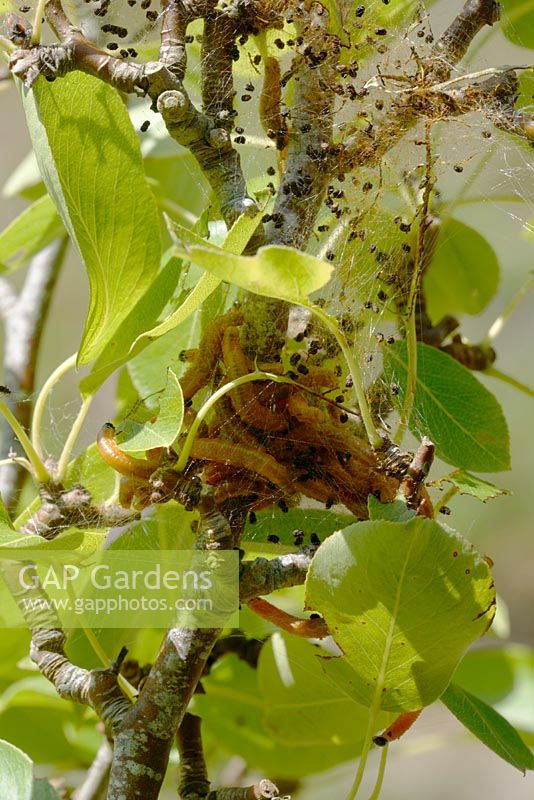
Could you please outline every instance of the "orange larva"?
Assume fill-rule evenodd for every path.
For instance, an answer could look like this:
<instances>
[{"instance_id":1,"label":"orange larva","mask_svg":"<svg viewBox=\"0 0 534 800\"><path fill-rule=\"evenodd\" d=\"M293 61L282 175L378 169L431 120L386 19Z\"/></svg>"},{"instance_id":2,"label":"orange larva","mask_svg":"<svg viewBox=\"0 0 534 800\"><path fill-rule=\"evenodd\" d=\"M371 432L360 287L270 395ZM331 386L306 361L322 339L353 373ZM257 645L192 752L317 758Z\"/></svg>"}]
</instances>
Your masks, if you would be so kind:
<instances>
[{"instance_id":1,"label":"orange larva","mask_svg":"<svg viewBox=\"0 0 534 800\"><path fill-rule=\"evenodd\" d=\"M240 312L234 310L212 321L206 328L199 344L197 355L189 368L180 380L185 400L189 400L202 388L209 382L212 377L220 355L222 338L227 327L242 320L242 316Z\"/></svg>"},{"instance_id":2,"label":"orange larva","mask_svg":"<svg viewBox=\"0 0 534 800\"><path fill-rule=\"evenodd\" d=\"M414 711L401 713L387 729L381 734L373 737L373 741L377 746L384 747L392 741L399 739L414 723L422 712L422 708Z\"/></svg>"},{"instance_id":3,"label":"orange larva","mask_svg":"<svg viewBox=\"0 0 534 800\"><path fill-rule=\"evenodd\" d=\"M191 453L191 459L205 461L213 461L232 466L238 469L244 469L259 475L268 481L283 489L286 494L290 495L294 493L294 489L290 473L283 465L279 463L271 456L266 453L233 443L215 439L196 439L192 446Z\"/></svg>"},{"instance_id":4,"label":"orange larva","mask_svg":"<svg viewBox=\"0 0 534 800\"><path fill-rule=\"evenodd\" d=\"M298 636L306 638L317 638L321 639L329 636L329 630L324 620L320 618L308 619L301 619L278 608L269 602L261 598L254 598L248 602L249 608L255 613L283 630Z\"/></svg>"},{"instance_id":5,"label":"orange larva","mask_svg":"<svg viewBox=\"0 0 534 800\"><path fill-rule=\"evenodd\" d=\"M97 445L100 455L107 464L124 476L133 476L148 479L154 471L154 465L145 460L135 458L122 451L116 442L115 437L115 427L110 423L106 423L99 432L97 438Z\"/></svg>"},{"instance_id":6,"label":"orange larva","mask_svg":"<svg viewBox=\"0 0 534 800\"><path fill-rule=\"evenodd\" d=\"M257 398L257 391L252 383L246 383L230 391L230 396L234 409L246 424L256 429L271 432L282 432L287 430L288 424L284 416L262 405ZM224 362L227 370L227 380L232 381L250 372L250 365L241 347L239 331L237 327L231 326L226 328L222 341L222 349Z\"/></svg>"}]
</instances>

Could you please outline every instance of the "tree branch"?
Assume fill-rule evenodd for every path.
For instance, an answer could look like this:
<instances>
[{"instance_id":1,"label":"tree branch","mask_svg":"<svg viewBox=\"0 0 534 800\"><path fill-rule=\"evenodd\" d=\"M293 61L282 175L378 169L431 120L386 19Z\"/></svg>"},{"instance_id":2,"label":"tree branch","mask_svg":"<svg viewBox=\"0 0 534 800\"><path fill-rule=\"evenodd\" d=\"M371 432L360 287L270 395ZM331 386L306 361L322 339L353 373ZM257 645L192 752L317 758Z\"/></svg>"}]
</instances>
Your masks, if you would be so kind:
<instances>
[{"instance_id":1,"label":"tree branch","mask_svg":"<svg viewBox=\"0 0 534 800\"><path fill-rule=\"evenodd\" d=\"M239 156L233 147L229 134L218 118L200 112L193 106L179 77L185 65L185 54L177 63L173 59L178 58L176 47L180 48L180 37L190 19L181 17L180 6L173 0L166 10L162 38L163 62L150 62L144 65L122 61L95 47L67 22L58 0L52 0L47 5L47 18L62 42L56 45L22 48L13 54L10 64L12 72L23 80L30 87L41 74L52 80L74 70L79 70L98 78L124 93L147 93L161 114L172 138L193 153L217 196L224 217L229 227L242 212L256 213L256 204L248 194L241 168ZM226 38L233 48L236 27L229 20L221 17L226 25ZM221 21L217 27L217 35L225 28ZM210 100L206 89L205 99Z\"/></svg>"},{"instance_id":2,"label":"tree branch","mask_svg":"<svg viewBox=\"0 0 534 800\"><path fill-rule=\"evenodd\" d=\"M9 394L6 399L16 417L25 429L29 429L32 406L30 400L35 388L35 369L43 330L50 304L51 297L67 247L67 238L51 244L31 260L23 286L18 298L10 288L2 286L2 300L0 311L4 324L4 367L5 381L15 399L11 404ZM8 510L14 509L25 478L25 471L15 464L0 467L0 493ZM16 449L18 442L9 426L3 421L2 428L2 451L5 456Z\"/></svg>"},{"instance_id":3,"label":"tree branch","mask_svg":"<svg viewBox=\"0 0 534 800\"><path fill-rule=\"evenodd\" d=\"M196 110L183 87L159 93L152 85L148 93L156 97L157 109L160 113L172 138L185 147L194 155L216 194L224 218L228 225L232 224L242 212L255 214L257 210L256 202L249 196L241 169L239 155L233 147L228 131L209 117Z\"/></svg>"},{"instance_id":4,"label":"tree branch","mask_svg":"<svg viewBox=\"0 0 534 800\"><path fill-rule=\"evenodd\" d=\"M431 92L433 83L446 81L450 76L453 69L463 57L475 37L485 25L493 25L499 18L499 5L493 0L467 0L462 10L436 44L430 56L422 62L423 71L416 79L410 90L399 93L382 119L371 131L360 131L344 142L340 156L340 168L344 171L351 171L357 167L376 165L390 149L395 146L424 115L428 115L432 118L441 119L450 114L444 113L443 105L436 108L430 103L420 104L419 97L420 93ZM452 109L452 115L466 112L457 108ZM467 110L474 110L472 106Z\"/></svg>"},{"instance_id":5,"label":"tree branch","mask_svg":"<svg viewBox=\"0 0 534 800\"><path fill-rule=\"evenodd\" d=\"M291 113L291 133L284 172L278 192L270 226L267 235L268 241L290 245L299 249L305 249L334 165L326 158L332 141L335 96L330 88L336 74L335 69L340 49L337 37L328 33L326 26L326 15L317 13L316 7L310 11L301 9L302 16L297 23L297 31L303 40L303 44L295 56L292 67L295 85L295 95Z\"/></svg>"},{"instance_id":6,"label":"tree branch","mask_svg":"<svg viewBox=\"0 0 534 800\"><path fill-rule=\"evenodd\" d=\"M108 740L104 737L92 763L82 783L75 791L72 796L72 800L104 800L109 777L113 753L112 748Z\"/></svg>"},{"instance_id":7,"label":"tree branch","mask_svg":"<svg viewBox=\"0 0 534 800\"><path fill-rule=\"evenodd\" d=\"M125 716L114 740L114 755L107 800L156 800L165 774L172 742L203 671L207 659L220 633L220 629L192 629L179 628L169 630L137 702Z\"/></svg>"},{"instance_id":8,"label":"tree branch","mask_svg":"<svg viewBox=\"0 0 534 800\"><path fill-rule=\"evenodd\" d=\"M25 564L25 579L22 587L19 574L21 567L19 562L3 561L1 567L2 576L12 596L19 605L21 611L32 634L30 656L41 672L54 686L60 697L92 707L105 724L110 733L116 731L129 707L129 702L122 693L117 682L117 675L120 664L119 660L106 669L88 670L72 664L65 654L66 635L61 628L59 620L53 608L48 601L48 597L40 582L35 568ZM26 588L30 582L31 588Z\"/></svg>"},{"instance_id":9,"label":"tree branch","mask_svg":"<svg viewBox=\"0 0 534 800\"><path fill-rule=\"evenodd\" d=\"M208 794L210 786L203 750L201 734L201 718L190 713L186 713L177 733L176 741L180 757L180 763L178 793L181 800L195 800Z\"/></svg>"},{"instance_id":10,"label":"tree branch","mask_svg":"<svg viewBox=\"0 0 534 800\"><path fill-rule=\"evenodd\" d=\"M313 557L318 547L310 545L297 552L280 556L273 559L257 558L251 561L245 561L241 563L240 580L240 601L245 603L261 595L266 595L278 590L303 584Z\"/></svg>"},{"instance_id":11,"label":"tree branch","mask_svg":"<svg viewBox=\"0 0 534 800\"><path fill-rule=\"evenodd\" d=\"M108 528L124 525L139 518L139 512L134 511L120 507L93 504L90 493L83 487L77 484L65 489L62 484L51 483L40 487L41 506L20 529L18 533L39 536L49 540L55 538L61 531L71 527L82 528Z\"/></svg>"},{"instance_id":12,"label":"tree branch","mask_svg":"<svg viewBox=\"0 0 534 800\"><path fill-rule=\"evenodd\" d=\"M288 4L283 0L233 0L220 6L215 0L165 0L159 61L141 65L117 59L88 42L67 20L59 0L48 0L45 13L60 42L52 46L29 47L27 36L11 61L12 72L31 86L41 73L51 81L73 70L83 71L126 93L147 94L163 118L171 137L192 152L211 184L227 224L231 225L241 213L257 209L248 193L239 157L231 142L234 91L232 69L236 37L279 25ZM292 125L285 168L266 240L305 249L330 179L358 167L375 163L423 117L442 118L486 107L487 94L497 98L491 112L514 132L530 124L513 112L511 75L459 89L432 85L446 80L480 29L498 19L498 5L492 0L468 0L406 92L399 90L388 113L374 131L360 131L342 145L332 144L335 95L332 90L340 48L317 4L294 4L298 41L292 71L295 86ZM175 628L168 631L136 704L132 707L119 689L117 677L120 659L107 669L89 671L72 665L64 653L65 636L53 614L42 610L32 617L32 658L61 696L92 706L102 718L115 741L110 773L108 800L157 800L175 735L181 752L182 772L180 789L183 799L232 800L273 800L279 793L268 780L246 788L210 790L202 749L200 720L186 710L219 637L220 629ZM49 537L66 525L105 524L118 520L114 509L107 516L81 487L58 487L43 488L43 506L22 531ZM241 563L240 596L243 602L304 582L316 548L308 547L290 555ZM244 309L249 346L259 358L275 351L271 344L286 327L287 306L276 301L256 299ZM241 519L232 524L216 507L207 490L200 499L199 549L231 549L239 546ZM193 105L183 85L186 68L186 32L190 21L204 17L202 72L202 111ZM431 448L427 442L426 451L410 465L405 489L413 506L419 502ZM383 460L391 456L404 475L409 465L387 450ZM7 575L14 592L21 594L14 575ZM264 234L260 228L253 242L256 247ZM37 583L34 596L47 597ZM109 753L103 759L107 773Z\"/></svg>"},{"instance_id":13,"label":"tree branch","mask_svg":"<svg viewBox=\"0 0 534 800\"><path fill-rule=\"evenodd\" d=\"M160 63L164 64L180 81L184 80L187 63L186 40L185 41L188 20L181 0L167 0L164 5L162 20L161 39L159 58Z\"/></svg>"},{"instance_id":14,"label":"tree branch","mask_svg":"<svg viewBox=\"0 0 534 800\"><path fill-rule=\"evenodd\" d=\"M203 751L201 732L201 718L190 713L186 713L177 735L177 744L180 756L180 767L179 794L180 800L283 800L279 795L278 789L271 781L264 779L252 786L246 787L222 788L217 790L209 791L209 781Z\"/></svg>"},{"instance_id":15,"label":"tree branch","mask_svg":"<svg viewBox=\"0 0 534 800\"><path fill-rule=\"evenodd\" d=\"M426 65L431 75L433 80L443 80L450 75L452 68L463 59L472 41L485 26L491 26L499 21L501 9L499 3L494 0L467 0L460 12L436 43L434 47L430 58Z\"/></svg>"},{"instance_id":16,"label":"tree branch","mask_svg":"<svg viewBox=\"0 0 534 800\"><path fill-rule=\"evenodd\" d=\"M256 784L248 787L222 788L211 792L207 795L206 800L290 800L289 796L280 797L277 787L269 780L263 779Z\"/></svg>"},{"instance_id":17,"label":"tree branch","mask_svg":"<svg viewBox=\"0 0 534 800\"><path fill-rule=\"evenodd\" d=\"M114 739L114 754L107 800L156 800L164 777L172 744L197 685L203 673L210 654L221 632L219 628L173 628L167 632L155 662L145 682L138 700L122 721L121 727ZM242 528L233 529L220 512L216 512L211 490L205 488L198 506L200 516L197 549L230 548L238 543Z\"/></svg>"}]
</instances>

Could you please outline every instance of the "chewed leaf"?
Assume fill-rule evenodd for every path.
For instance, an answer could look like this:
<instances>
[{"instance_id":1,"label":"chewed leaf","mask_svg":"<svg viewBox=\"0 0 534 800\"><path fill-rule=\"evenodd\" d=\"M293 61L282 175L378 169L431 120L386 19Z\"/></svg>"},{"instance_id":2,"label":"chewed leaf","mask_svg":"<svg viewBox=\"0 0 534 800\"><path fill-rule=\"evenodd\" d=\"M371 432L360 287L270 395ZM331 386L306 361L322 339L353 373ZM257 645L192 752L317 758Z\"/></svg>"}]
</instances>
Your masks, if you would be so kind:
<instances>
[{"instance_id":1,"label":"chewed leaf","mask_svg":"<svg viewBox=\"0 0 534 800\"><path fill-rule=\"evenodd\" d=\"M410 420L410 428L416 436L428 435L435 444L437 455L445 461L463 469L484 472L502 471L510 468L509 437L507 425L499 403L471 372L447 354L435 348L419 343L417 349L417 383L414 407ZM405 341L400 341L389 347L385 355L385 376L387 381L399 385L399 391L394 400L400 410L403 406L407 377L407 351Z\"/></svg>"},{"instance_id":2,"label":"chewed leaf","mask_svg":"<svg viewBox=\"0 0 534 800\"><path fill-rule=\"evenodd\" d=\"M333 636L354 671L353 696L357 701L369 706L378 699L381 709L393 711L409 711L426 706L439 697L447 686L460 659L469 645L486 631L494 615L495 591L488 566L461 536L443 528L435 522L419 518L403 523L383 521L359 523L330 536L319 549L312 562L306 582L306 606L322 613Z\"/></svg>"},{"instance_id":3,"label":"chewed leaf","mask_svg":"<svg viewBox=\"0 0 534 800\"><path fill-rule=\"evenodd\" d=\"M174 372L169 369L167 376L167 383L160 397L159 410L154 421L149 421L141 426L130 426L126 434L126 438L121 439L121 449L127 452L139 452L158 447L170 447L178 435L181 429L184 409L183 396L180 384Z\"/></svg>"},{"instance_id":4,"label":"chewed leaf","mask_svg":"<svg viewBox=\"0 0 534 800\"><path fill-rule=\"evenodd\" d=\"M23 99L30 132L42 176L51 197L82 257L89 279L91 294L88 314L79 354L80 363L88 363L100 354L157 274L160 262L159 216L155 200L146 181L139 144L122 100L114 89L97 79L79 72L73 72L53 84L39 80L31 91L25 91Z\"/></svg>"},{"instance_id":5,"label":"chewed leaf","mask_svg":"<svg viewBox=\"0 0 534 800\"><path fill-rule=\"evenodd\" d=\"M429 485L441 488L443 483L450 483L459 490L459 494L472 496L484 502L499 496L511 495L511 491L506 489L501 489L493 484L482 479L463 470L457 470L437 480L432 482Z\"/></svg>"},{"instance_id":6,"label":"chewed leaf","mask_svg":"<svg viewBox=\"0 0 534 800\"><path fill-rule=\"evenodd\" d=\"M475 696L456 685L451 683L440 699L465 727L496 754L520 771L524 773L528 770L534 770L534 755L510 723L493 708Z\"/></svg>"},{"instance_id":7,"label":"chewed leaf","mask_svg":"<svg viewBox=\"0 0 534 800\"><path fill-rule=\"evenodd\" d=\"M238 256L209 247L192 246L186 250L188 258L194 263L223 280L255 293L296 303L305 303L309 294L323 287L328 281L332 272L332 267L316 257L285 246L270 245L260 248L254 256Z\"/></svg>"}]
</instances>

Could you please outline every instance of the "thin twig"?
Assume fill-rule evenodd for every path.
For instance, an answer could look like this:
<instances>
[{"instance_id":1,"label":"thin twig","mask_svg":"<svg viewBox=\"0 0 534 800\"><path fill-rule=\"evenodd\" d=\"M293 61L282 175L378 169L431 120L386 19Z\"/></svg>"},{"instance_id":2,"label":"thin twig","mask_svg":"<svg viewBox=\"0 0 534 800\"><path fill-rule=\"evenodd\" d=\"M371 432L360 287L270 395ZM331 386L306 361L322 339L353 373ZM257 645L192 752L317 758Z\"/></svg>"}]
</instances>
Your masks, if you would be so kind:
<instances>
[{"instance_id":1,"label":"thin twig","mask_svg":"<svg viewBox=\"0 0 534 800\"><path fill-rule=\"evenodd\" d=\"M41 459L44 454L42 443L42 425L46 404L53 388L64 374L75 367L77 358L77 353L75 353L60 364L48 377L42 387L35 403L31 427L31 435L32 443Z\"/></svg>"}]
</instances>

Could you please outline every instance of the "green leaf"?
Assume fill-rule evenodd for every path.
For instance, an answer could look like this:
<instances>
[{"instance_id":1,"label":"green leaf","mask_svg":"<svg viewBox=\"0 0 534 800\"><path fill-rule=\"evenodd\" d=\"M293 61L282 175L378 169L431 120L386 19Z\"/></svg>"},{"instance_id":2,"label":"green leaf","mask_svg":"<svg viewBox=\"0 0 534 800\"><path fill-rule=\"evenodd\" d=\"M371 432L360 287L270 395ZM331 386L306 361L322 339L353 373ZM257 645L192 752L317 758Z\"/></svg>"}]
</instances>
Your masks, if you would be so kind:
<instances>
[{"instance_id":1,"label":"green leaf","mask_svg":"<svg viewBox=\"0 0 534 800\"><path fill-rule=\"evenodd\" d=\"M430 482L429 485L442 488L443 483L450 483L459 490L459 494L472 496L483 502L500 496L511 495L511 491L506 489L501 489L493 484L482 479L463 470L457 470L443 477L438 480Z\"/></svg>"},{"instance_id":2,"label":"green leaf","mask_svg":"<svg viewBox=\"0 0 534 800\"><path fill-rule=\"evenodd\" d=\"M147 343L155 339L160 337L175 328L193 314L220 284L220 279L213 275L208 273L204 273L197 284L186 298L175 311L172 312L163 322L139 335L132 345L132 350L144 339Z\"/></svg>"},{"instance_id":3,"label":"green leaf","mask_svg":"<svg viewBox=\"0 0 534 800\"><path fill-rule=\"evenodd\" d=\"M447 354L419 342L417 349L417 385L413 412L410 419L410 430L418 437L429 436L436 445L436 453L443 460L463 469L484 472L502 471L510 468L509 439L508 429L499 403L471 372ZM403 406L407 375L407 358L405 341L401 341L387 348L385 355L385 378L388 383L395 382L399 387L399 393L394 399L399 411Z\"/></svg>"},{"instance_id":4,"label":"green leaf","mask_svg":"<svg viewBox=\"0 0 534 800\"><path fill-rule=\"evenodd\" d=\"M288 741L280 742L264 724L265 706L258 684L257 672L233 655L219 660L203 680L206 695L195 694L192 712L199 713L203 721L203 731L208 738L215 738L217 742L223 744L228 753L241 755L250 766L259 768L263 771L280 777L295 778L326 769L351 758L353 754L353 744L304 744Z\"/></svg>"},{"instance_id":5,"label":"green leaf","mask_svg":"<svg viewBox=\"0 0 534 800\"><path fill-rule=\"evenodd\" d=\"M404 20L409 19L415 12L417 8L417 0L401 0L398 2L387 4L383 7L373 8L373 18L375 14L381 20L395 24L397 24ZM431 5L437 0L431 0L426 5Z\"/></svg>"},{"instance_id":6,"label":"green leaf","mask_svg":"<svg viewBox=\"0 0 534 800\"><path fill-rule=\"evenodd\" d=\"M18 747L25 751L35 762L45 764L57 763L64 768L66 764L73 764L72 751L63 731L63 727L68 719L73 717L74 713L71 704L64 702L65 711L54 710L49 708L32 708L28 707L7 709L0 717L0 737L4 738L8 737ZM22 795L12 792L4 791L4 786L2 781L4 774L4 767L0 762L0 797L12 800L19 800L19 796L30 799L33 780L30 785L28 794ZM76 758L73 763L79 763Z\"/></svg>"},{"instance_id":7,"label":"green leaf","mask_svg":"<svg viewBox=\"0 0 534 800\"><path fill-rule=\"evenodd\" d=\"M157 200L162 210L181 221L192 222L204 213L210 204L212 189L194 156L187 149L183 148L170 138L160 115L156 114L148 133L157 135L163 125L162 138L157 139L156 148L145 154L151 143L143 134L141 145L146 173L151 180ZM166 151L171 157L158 157ZM142 99L142 105L146 110L146 100ZM148 117L143 112L143 120Z\"/></svg>"},{"instance_id":8,"label":"green leaf","mask_svg":"<svg viewBox=\"0 0 534 800\"><path fill-rule=\"evenodd\" d=\"M10 800L31 800L33 779L32 770L32 761L23 751L6 741L0 739L0 796Z\"/></svg>"},{"instance_id":9,"label":"green leaf","mask_svg":"<svg viewBox=\"0 0 534 800\"><path fill-rule=\"evenodd\" d=\"M47 779L35 779L33 783L31 800L60 800L59 796Z\"/></svg>"},{"instance_id":10,"label":"green leaf","mask_svg":"<svg viewBox=\"0 0 534 800\"><path fill-rule=\"evenodd\" d=\"M154 515L147 519L143 519L131 525L122 535L117 537L108 547L112 550L181 550L194 549L195 543L195 537L191 529L191 523L199 517L196 513L187 511L177 503L169 503L156 508Z\"/></svg>"},{"instance_id":11,"label":"green leaf","mask_svg":"<svg viewBox=\"0 0 534 800\"><path fill-rule=\"evenodd\" d=\"M81 484L90 492L94 503L103 503L109 500L116 474L114 470L104 462L99 452L95 441L69 465L66 477L69 485Z\"/></svg>"},{"instance_id":12,"label":"green leaf","mask_svg":"<svg viewBox=\"0 0 534 800\"><path fill-rule=\"evenodd\" d=\"M24 629L8 628L2 629L2 643L3 655L0 664L0 681L7 684L11 683L24 673L21 671L29 668L19 666L22 661L28 657L31 636L29 631ZM30 668L35 669L35 665L32 663Z\"/></svg>"},{"instance_id":13,"label":"green leaf","mask_svg":"<svg viewBox=\"0 0 534 800\"><path fill-rule=\"evenodd\" d=\"M133 384L146 406L151 409L155 407L157 403L158 394L164 388L166 371L169 366L179 377L185 371L186 365L180 362L179 357L181 351L195 346L200 330L200 309L197 309L191 318L186 320L166 334L151 342L147 338L143 343L148 345L127 363L127 369Z\"/></svg>"},{"instance_id":14,"label":"green leaf","mask_svg":"<svg viewBox=\"0 0 534 800\"><path fill-rule=\"evenodd\" d=\"M28 199L33 200L43 195L45 190L33 148L23 159L20 163L10 175L3 186L2 193L5 197L10 198L20 195Z\"/></svg>"},{"instance_id":15,"label":"green leaf","mask_svg":"<svg viewBox=\"0 0 534 800\"><path fill-rule=\"evenodd\" d=\"M369 519L373 521L382 520L396 522L406 522L415 516L415 511L408 508L402 500L396 500L392 503L381 503L372 493L368 498Z\"/></svg>"},{"instance_id":16,"label":"green leaf","mask_svg":"<svg viewBox=\"0 0 534 800\"><path fill-rule=\"evenodd\" d=\"M504 9L501 23L503 32L506 37L515 44L527 48L534 48L534 0L503 0L502 4Z\"/></svg>"},{"instance_id":17,"label":"green leaf","mask_svg":"<svg viewBox=\"0 0 534 800\"><path fill-rule=\"evenodd\" d=\"M331 33L336 35L344 45L348 45L350 42L347 32L344 28L344 20L340 5L338 0L320 0L321 5L328 11L329 17L328 31Z\"/></svg>"},{"instance_id":18,"label":"green leaf","mask_svg":"<svg viewBox=\"0 0 534 800\"><path fill-rule=\"evenodd\" d=\"M31 91L23 90L27 121L43 179L68 231L79 249L88 274L91 291L89 310L79 354L79 363L88 363L100 354L156 276L160 259L159 222L156 202L146 182L139 145L123 102L116 90L97 79L79 72L73 72L53 84L39 80Z\"/></svg>"},{"instance_id":19,"label":"green leaf","mask_svg":"<svg viewBox=\"0 0 534 800\"><path fill-rule=\"evenodd\" d=\"M128 435L129 431L125 431L126 438L121 439L121 448L127 452L135 452L144 451L158 447L170 447L180 432L183 420L184 406L183 395L179 381L174 372L170 368L167 372L167 383L160 397L159 408L155 422L149 421L142 426L127 426L132 432Z\"/></svg>"},{"instance_id":20,"label":"green leaf","mask_svg":"<svg viewBox=\"0 0 534 800\"><path fill-rule=\"evenodd\" d=\"M435 254L423 280L428 312L433 323L438 323L445 315L478 314L484 309L496 293L499 282L499 264L496 254L486 239L473 228L455 219L450 219L443 226L440 233Z\"/></svg>"},{"instance_id":21,"label":"green leaf","mask_svg":"<svg viewBox=\"0 0 534 800\"><path fill-rule=\"evenodd\" d=\"M14 529L10 515L6 508L0 494L0 523L8 528Z\"/></svg>"},{"instance_id":22,"label":"green leaf","mask_svg":"<svg viewBox=\"0 0 534 800\"><path fill-rule=\"evenodd\" d=\"M74 551L84 555L90 554L101 547L105 541L107 534L104 529L89 529L67 528L52 540L48 540L41 537L35 537L20 533L0 524L0 552L11 549L50 552L57 550L71 550L74 558Z\"/></svg>"},{"instance_id":23,"label":"green leaf","mask_svg":"<svg viewBox=\"0 0 534 800\"><path fill-rule=\"evenodd\" d=\"M454 676L454 683L466 691L474 693L481 699L490 704L520 731L534 734L534 649L523 645L515 644L508 644L503 647L482 649L468 652L460 664Z\"/></svg>"},{"instance_id":24,"label":"green leaf","mask_svg":"<svg viewBox=\"0 0 534 800\"><path fill-rule=\"evenodd\" d=\"M250 215L245 213L241 214L228 233L221 248L208 243L194 232L168 219L168 226L178 246L178 251L184 256L183 247L195 244L202 247L207 245L216 253L234 253L238 254L242 252L259 224L262 208L256 214ZM221 282L221 278L207 271L200 278L198 282L183 301L163 322L140 335L132 345L132 349L144 339L153 340L169 332L193 314L217 288Z\"/></svg>"},{"instance_id":25,"label":"green leaf","mask_svg":"<svg viewBox=\"0 0 534 800\"><path fill-rule=\"evenodd\" d=\"M244 540L259 543L266 540L269 534L276 534L282 544L294 546L295 540L293 532L301 529L305 535L304 543L308 543L310 535L314 533L322 540L336 530L341 530L356 521L354 516L348 513L338 513L331 510L308 508L304 509L290 508L285 514L278 510L268 509L256 513L256 521L252 523L248 520L245 527Z\"/></svg>"},{"instance_id":26,"label":"green leaf","mask_svg":"<svg viewBox=\"0 0 534 800\"><path fill-rule=\"evenodd\" d=\"M24 707L35 708L55 709L63 711L68 707L65 700L60 698L54 686L41 675L24 678L13 683L0 695L0 714L4 712L7 708L20 708Z\"/></svg>"},{"instance_id":27,"label":"green leaf","mask_svg":"<svg viewBox=\"0 0 534 800\"><path fill-rule=\"evenodd\" d=\"M415 710L429 704L439 697L449 683L458 662L470 643L486 631L494 613L495 593L491 574L487 565L474 551L471 545L456 533L444 529L435 522L418 517L404 524L385 521L359 523L329 537L318 550L311 564L306 583L306 606L323 614L333 636L355 673L353 697L368 707L378 699L381 709L395 711Z\"/></svg>"},{"instance_id":28,"label":"green leaf","mask_svg":"<svg viewBox=\"0 0 534 800\"><path fill-rule=\"evenodd\" d=\"M91 371L80 383L80 390L83 395L94 394L111 373L125 363L130 361L135 354L141 351L150 344L149 340L142 341L137 347L132 348L132 343L143 332L154 325L164 310L169 300L173 295L180 280L182 265L181 261L171 254L166 260L160 272L111 338L101 354L94 364Z\"/></svg>"},{"instance_id":29,"label":"green leaf","mask_svg":"<svg viewBox=\"0 0 534 800\"><path fill-rule=\"evenodd\" d=\"M279 741L290 744L335 746L351 744L354 757L361 751L368 720L368 710L357 703L332 680L323 666L328 662L322 657L327 654L308 642L276 632L262 649L258 665L258 680L266 711L264 719L266 726ZM332 659L337 664L348 664L340 659Z\"/></svg>"},{"instance_id":30,"label":"green leaf","mask_svg":"<svg viewBox=\"0 0 534 800\"><path fill-rule=\"evenodd\" d=\"M153 638L157 638L157 643L153 641L153 647L149 657L143 663L153 658L154 653L161 642L161 630L147 629L141 630L131 629L101 628L93 631L94 637L100 646L101 650L109 656L109 661L113 659L113 653L118 652L122 646L126 646L130 652L138 654L135 648L136 642L140 636L145 636L150 630L153 634ZM102 668L102 663L95 651L92 643L88 640L84 631L80 629L70 631L68 642L68 653L73 663L83 664L85 668Z\"/></svg>"},{"instance_id":31,"label":"green leaf","mask_svg":"<svg viewBox=\"0 0 534 800\"><path fill-rule=\"evenodd\" d=\"M7 524L3 522L0 522L0 549L4 549L19 546L19 542L23 542L31 537L25 535L22 535L15 530L11 524Z\"/></svg>"},{"instance_id":32,"label":"green leaf","mask_svg":"<svg viewBox=\"0 0 534 800\"><path fill-rule=\"evenodd\" d=\"M286 246L269 245L259 249L254 256L238 256L208 247L191 246L184 249L183 255L199 266L223 280L255 293L296 303L306 304L308 295L318 290L328 282L333 268L328 264L315 257Z\"/></svg>"},{"instance_id":33,"label":"green leaf","mask_svg":"<svg viewBox=\"0 0 534 800\"><path fill-rule=\"evenodd\" d=\"M534 755L522 740L517 732L504 717L477 697L455 685L451 684L442 695L441 700L460 722L483 743L501 758L525 774L527 770L534 770Z\"/></svg>"},{"instance_id":34,"label":"green leaf","mask_svg":"<svg viewBox=\"0 0 534 800\"><path fill-rule=\"evenodd\" d=\"M81 721L75 718L66 720L63 725L63 731L69 747L72 753L72 757L75 762L90 765L94 760L96 754L102 742L102 736L90 715ZM111 646L111 652L115 652L115 647Z\"/></svg>"},{"instance_id":35,"label":"green leaf","mask_svg":"<svg viewBox=\"0 0 534 800\"><path fill-rule=\"evenodd\" d=\"M44 195L27 208L6 228L0 234L0 272L10 272L21 266L50 243L62 235L64 226L49 195Z\"/></svg>"}]
</instances>

